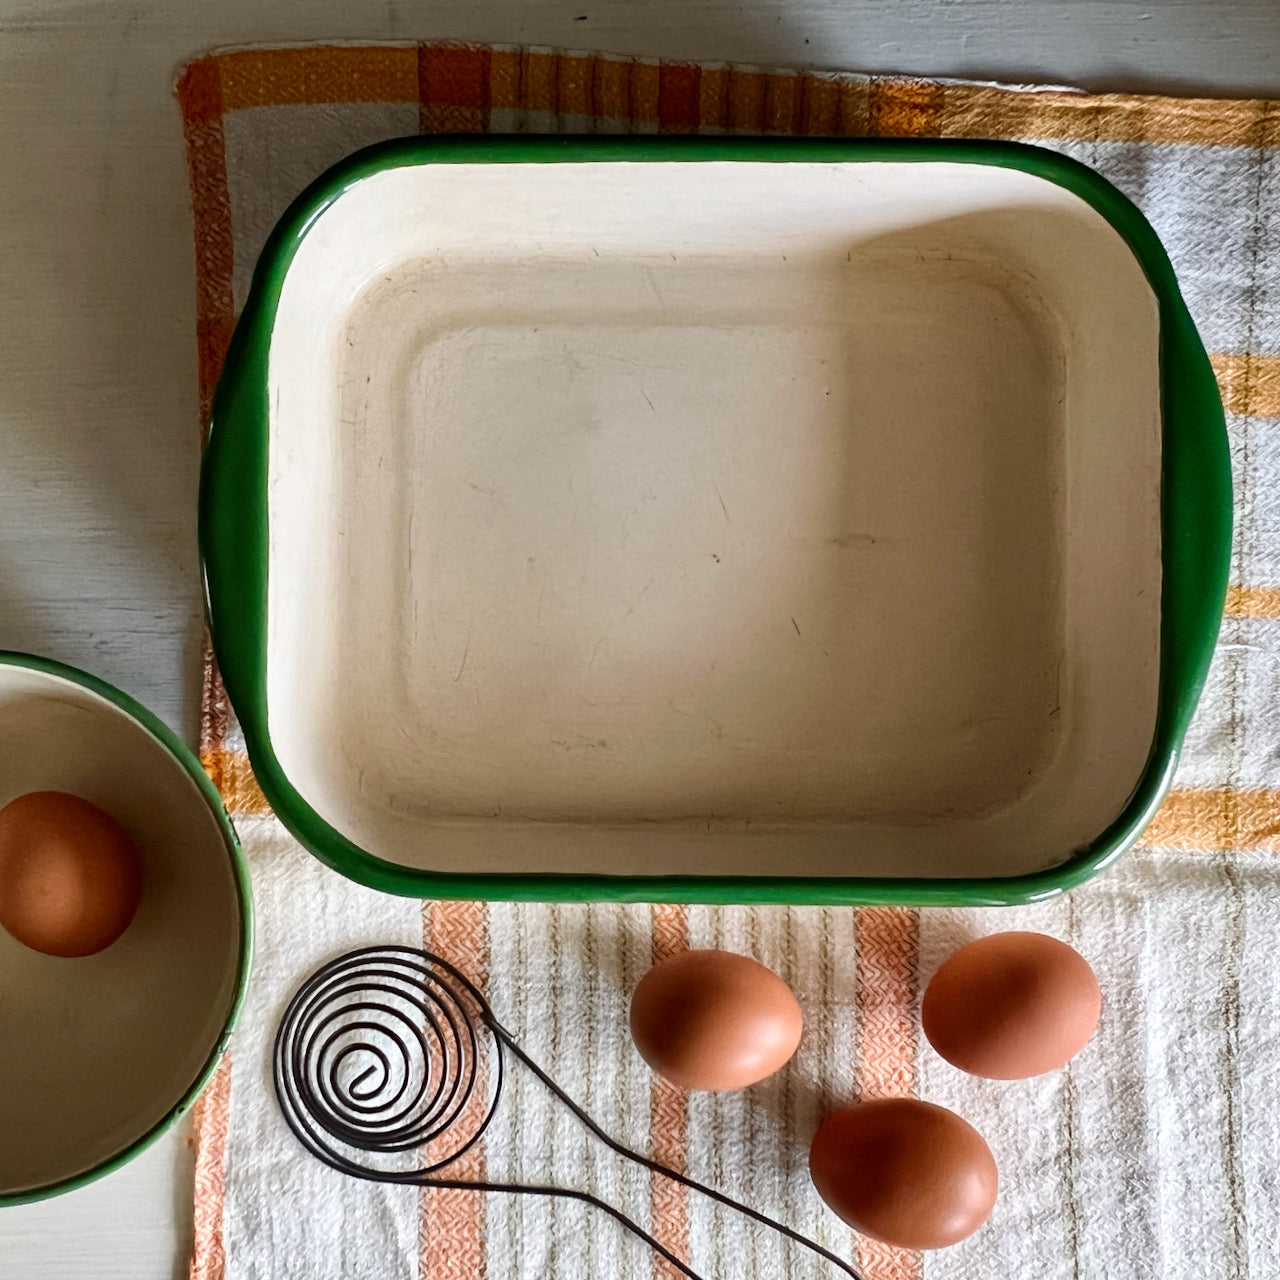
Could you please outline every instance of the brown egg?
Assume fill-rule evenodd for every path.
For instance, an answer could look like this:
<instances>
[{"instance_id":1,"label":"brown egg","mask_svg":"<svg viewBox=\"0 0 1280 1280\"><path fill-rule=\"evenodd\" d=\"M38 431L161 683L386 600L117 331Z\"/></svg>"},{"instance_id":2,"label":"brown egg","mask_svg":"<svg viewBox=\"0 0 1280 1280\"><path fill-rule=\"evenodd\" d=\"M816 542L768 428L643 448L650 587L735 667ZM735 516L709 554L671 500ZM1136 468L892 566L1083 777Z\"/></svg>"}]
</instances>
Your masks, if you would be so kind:
<instances>
[{"instance_id":1,"label":"brown egg","mask_svg":"<svg viewBox=\"0 0 1280 1280\"><path fill-rule=\"evenodd\" d=\"M112 818L89 802L67 793L46 791L24 794L0 810L0 923L19 943L53 956L78 957L100 951L115 941L131 922L141 897L141 872L138 856L126 834Z\"/></svg>"},{"instance_id":2,"label":"brown egg","mask_svg":"<svg viewBox=\"0 0 1280 1280\"><path fill-rule=\"evenodd\" d=\"M632 998L630 1024L634 1042L646 1062L661 1075L683 1088L716 1091L748 1087L780 1069L794 1055L803 1031L803 1015L792 991L775 973L749 957L717 950L690 950L658 964L641 980Z\"/></svg>"},{"instance_id":3,"label":"brown egg","mask_svg":"<svg viewBox=\"0 0 1280 1280\"><path fill-rule=\"evenodd\" d=\"M975 1232L989 1217L997 1196L999 1172L983 1136L959 1116L943 1107L910 1098L894 1098L864 1102L829 1116L819 1128L810 1150L810 1173L815 1186L828 1206L855 1230L889 1244L908 1249L934 1249L954 1244Z\"/></svg>"},{"instance_id":4,"label":"brown egg","mask_svg":"<svg viewBox=\"0 0 1280 1280\"><path fill-rule=\"evenodd\" d=\"M1091 967L1075 949L1052 937L1032 932L1006 932L982 938L961 948L942 965L928 985L922 1004L922 1026L930 1044L950 1063L977 1076L1007 1080L1031 1077L1063 1066L1089 1041L1098 1023L1101 1007L1101 991Z\"/></svg>"}]
</instances>

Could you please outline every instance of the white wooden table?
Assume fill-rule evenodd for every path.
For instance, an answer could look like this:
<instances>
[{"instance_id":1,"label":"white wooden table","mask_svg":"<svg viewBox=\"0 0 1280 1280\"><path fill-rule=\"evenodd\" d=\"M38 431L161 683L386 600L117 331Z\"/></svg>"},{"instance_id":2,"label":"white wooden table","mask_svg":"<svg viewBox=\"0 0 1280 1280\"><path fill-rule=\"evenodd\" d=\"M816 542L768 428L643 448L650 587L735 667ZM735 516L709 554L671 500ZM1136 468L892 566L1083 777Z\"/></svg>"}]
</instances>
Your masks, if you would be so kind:
<instances>
[{"instance_id":1,"label":"white wooden table","mask_svg":"<svg viewBox=\"0 0 1280 1280\"><path fill-rule=\"evenodd\" d=\"M454 38L600 49L624 53L1073 84L1083 87L1280 97L1280 4L1271 0L689 0L231 0L0 0L0 647L28 648L84 667L123 687L191 735L197 710L199 602L194 505L198 472L192 246L182 139L170 86L186 57L218 45L340 38ZM0 1211L0 1280L155 1279L184 1275L190 1244L190 1153L184 1128L108 1179L52 1202Z\"/></svg>"}]
</instances>

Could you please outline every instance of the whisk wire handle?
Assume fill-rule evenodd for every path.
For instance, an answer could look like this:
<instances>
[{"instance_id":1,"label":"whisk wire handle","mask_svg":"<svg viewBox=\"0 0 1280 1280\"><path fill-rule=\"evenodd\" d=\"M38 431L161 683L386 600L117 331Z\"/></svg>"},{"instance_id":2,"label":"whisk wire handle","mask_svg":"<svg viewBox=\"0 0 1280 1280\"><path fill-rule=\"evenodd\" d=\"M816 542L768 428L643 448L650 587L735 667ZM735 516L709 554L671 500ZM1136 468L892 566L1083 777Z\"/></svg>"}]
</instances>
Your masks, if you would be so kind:
<instances>
[{"instance_id":1,"label":"whisk wire handle","mask_svg":"<svg viewBox=\"0 0 1280 1280\"><path fill-rule=\"evenodd\" d=\"M538 1066L503 1029L495 1025L494 1030L517 1057L574 1115L592 1134L616 1153L656 1173L674 1181L746 1216L810 1250L856 1280L861 1280L859 1273L848 1264L816 1242L784 1224L720 1192L623 1145L607 1133Z\"/></svg>"}]
</instances>

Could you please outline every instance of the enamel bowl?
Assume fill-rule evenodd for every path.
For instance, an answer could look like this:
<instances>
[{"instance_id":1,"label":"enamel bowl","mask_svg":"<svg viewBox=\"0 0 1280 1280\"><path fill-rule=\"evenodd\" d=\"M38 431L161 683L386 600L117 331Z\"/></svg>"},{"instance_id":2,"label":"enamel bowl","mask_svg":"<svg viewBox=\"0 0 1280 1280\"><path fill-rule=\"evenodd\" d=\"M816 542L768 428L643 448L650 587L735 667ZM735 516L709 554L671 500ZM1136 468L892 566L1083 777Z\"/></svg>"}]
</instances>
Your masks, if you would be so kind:
<instances>
[{"instance_id":1,"label":"enamel bowl","mask_svg":"<svg viewBox=\"0 0 1280 1280\"><path fill-rule=\"evenodd\" d=\"M251 912L247 869L221 802L195 757L162 723L118 690L61 664L21 654L0 653L0 806L31 790L64 790L97 804L121 823L139 851L143 866L143 897L136 916L118 940L96 955L71 959L39 955L0 930L0 1204L19 1203L68 1191L120 1166L148 1145L188 1109L216 1067L243 995L251 957Z\"/></svg>"},{"instance_id":2,"label":"enamel bowl","mask_svg":"<svg viewBox=\"0 0 1280 1280\"><path fill-rule=\"evenodd\" d=\"M375 887L434 896L938 903L1022 902L1079 883L1135 840L1166 788L1217 635L1230 539L1230 484L1222 411L1210 368L1159 242L1134 205L1092 171L1046 150L998 144L825 139L410 139L357 154L321 179L287 213L266 247L218 389L203 477L202 536L216 650L261 785L281 818L324 861Z\"/></svg>"}]
</instances>

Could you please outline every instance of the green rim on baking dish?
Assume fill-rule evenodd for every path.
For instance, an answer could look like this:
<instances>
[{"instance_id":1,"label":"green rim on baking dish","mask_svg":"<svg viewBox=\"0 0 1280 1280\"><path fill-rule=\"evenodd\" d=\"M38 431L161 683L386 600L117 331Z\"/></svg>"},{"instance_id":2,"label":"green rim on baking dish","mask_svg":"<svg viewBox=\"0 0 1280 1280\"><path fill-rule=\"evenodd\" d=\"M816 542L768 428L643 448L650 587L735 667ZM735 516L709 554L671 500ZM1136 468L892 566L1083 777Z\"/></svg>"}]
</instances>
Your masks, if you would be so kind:
<instances>
[{"instance_id":1,"label":"green rim on baking dish","mask_svg":"<svg viewBox=\"0 0 1280 1280\"><path fill-rule=\"evenodd\" d=\"M21 652L0 650L0 666L21 667L60 678L89 690L122 711L162 745L194 783L218 824L229 857L239 909L240 931L235 986L222 1030L192 1083L162 1117L121 1150L87 1170L44 1185L0 1195L0 1207L23 1204L46 1199L83 1187L121 1168L154 1143L186 1113L205 1088L221 1060L242 1009L252 964L253 946L252 896L248 867L234 829L216 788L193 752L158 717L119 689L85 672L50 659Z\"/></svg>"},{"instance_id":2,"label":"green rim on baking dish","mask_svg":"<svg viewBox=\"0 0 1280 1280\"><path fill-rule=\"evenodd\" d=\"M226 687L242 724L254 773L279 818L322 862L372 888L411 896L498 899L936 905L1005 905L1039 900L1077 885L1108 865L1138 838L1167 792L1217 639L1228 575L1232 502L1230 467L1222 405L1212 370L1159 239L1136 206L1096 172L1057 153L1021 144L953 140L527 137L411 137L365 148L330 170L298 197L272 232L259 261L247 303L234 333L215 400L201 480L200 534L213 639ZM942 161L1018 169L1068 189L1102 215L1128 244L1158 301L1162 431L1162 585L1159 686L1155 733L1144 769L1119 818L1060 866L1032 874L978 879L715 876L621 876L554 873L445 873L409 867L375 857L332 828L300 794L279 765L270 736L266 693L268 556L268 352L281 289L294 254L316 219L353 185L389 169L431 163L663 162L676 160L777 162Z\"/></svg>"}]
</instances>

